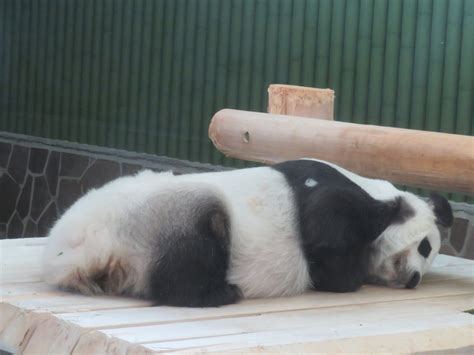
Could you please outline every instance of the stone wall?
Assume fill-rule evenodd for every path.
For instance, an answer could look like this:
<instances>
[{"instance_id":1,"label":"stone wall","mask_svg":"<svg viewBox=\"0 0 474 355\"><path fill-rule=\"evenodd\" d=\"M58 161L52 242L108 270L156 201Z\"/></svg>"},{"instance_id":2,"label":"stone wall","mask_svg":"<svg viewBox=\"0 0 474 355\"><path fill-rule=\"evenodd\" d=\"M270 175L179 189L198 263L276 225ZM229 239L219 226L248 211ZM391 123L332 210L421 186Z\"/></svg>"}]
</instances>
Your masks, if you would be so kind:
<instances>
[{"instance_id":1,"label":"stone wall","mask_svg":"<svg viewBox=\"0 0 474 355\"><path fill-rule=\"evenodd\" d=\"M88 190L100 186L117 177L132 174L144 168L148 168L157 171L172 171L177 174L195 172L223 170L222 167L195 163L144 154L140 154L111 149L6 133L0 133L0 238L9 238L45 236L54 221L76 200Z\"/></svg>"},{"instance_id":2,"label":"stone wall","mask_svg":"<svg viewBox=\"0 0 474 355\"><path fill-rule=\"evenodd\" d=\"M150 155L111 149L0 132L0 238L9 238L45 236L54 221L79 197L91 188L97 187L117 177L132 174L143 168L148 168L158 171L173 170L176 174L193 172L217 171L225 168L211 165L195 163ZM450 232L443 235L442 253L474 259L474 206L460 203L452 203L456 221Z\"/></svg>"}]
</instances>

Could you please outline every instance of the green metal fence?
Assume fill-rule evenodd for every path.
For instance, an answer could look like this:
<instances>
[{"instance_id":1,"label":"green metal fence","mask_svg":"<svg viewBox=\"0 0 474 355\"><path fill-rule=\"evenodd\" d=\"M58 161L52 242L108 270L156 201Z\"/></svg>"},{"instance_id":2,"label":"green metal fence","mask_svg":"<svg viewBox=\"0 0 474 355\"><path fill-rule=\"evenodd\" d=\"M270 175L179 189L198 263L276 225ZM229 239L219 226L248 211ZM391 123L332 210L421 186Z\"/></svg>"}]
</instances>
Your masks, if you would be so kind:
<instances>
[{"instance_id":1,"label":"green metal fence","mask_svg":"<svg viewBox=\"0 0 474 355\"><path fill-rule=\"evenodd\" d=\"M266 90L270 82L333 88L336 92L336 116L337 120L468 134L474 134L474 0L140 0L0 0L0 129L8 131L114 147L218 164L240 164L221 155L214 150L207 137L208 122L213 113L224 107L265 111L267 99Z\"/></svg>"}]
</instances>

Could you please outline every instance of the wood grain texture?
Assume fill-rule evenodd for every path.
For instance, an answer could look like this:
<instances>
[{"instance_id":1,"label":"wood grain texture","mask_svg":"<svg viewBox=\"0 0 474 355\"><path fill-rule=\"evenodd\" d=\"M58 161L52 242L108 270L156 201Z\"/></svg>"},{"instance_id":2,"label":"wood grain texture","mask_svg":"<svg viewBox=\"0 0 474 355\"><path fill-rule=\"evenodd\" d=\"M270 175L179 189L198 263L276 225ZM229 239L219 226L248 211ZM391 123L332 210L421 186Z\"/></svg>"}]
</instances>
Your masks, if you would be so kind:
<instances>
[{"instance_id":1,"label":"wood grain texture","mask_svg":"<svg viewBox=\"0 0 474 355\"><path fill-rule=\"evenodd\" d=\"M385 179L395 183L438 190L474 194L474 137L470 136L347 123L299 117L278 115L227 109L215 113L209 127L209 135L216 148L228 156L241 159L266 163L276 163L281 161L306 157L320 159L332 162L364 176Z\"/></svg>"},{"instance_id":2,"label":"wood grain texture","mask_svg":"<svg viewBox=\"0 0 474 355\"><path fill-rule=\"evenodd\" d=\"M330 89L324 89L298 86L277 84L269 85L268 92L268 112L273 114L286 115L333 120L334 118L334 91Z\"/></svg>"}]
</instances>

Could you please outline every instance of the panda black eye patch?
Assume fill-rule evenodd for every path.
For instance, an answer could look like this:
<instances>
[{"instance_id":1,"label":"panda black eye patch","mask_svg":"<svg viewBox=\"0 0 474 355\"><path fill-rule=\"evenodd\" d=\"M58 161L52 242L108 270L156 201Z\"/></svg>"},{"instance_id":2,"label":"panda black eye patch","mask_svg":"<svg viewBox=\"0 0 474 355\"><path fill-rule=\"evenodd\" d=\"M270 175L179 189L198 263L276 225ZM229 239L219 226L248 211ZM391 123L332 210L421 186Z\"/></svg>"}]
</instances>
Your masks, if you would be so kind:
<instances>
[{"instance_id":1,"label":"panda black eye patch","mask_svg":"<svg viewBox=\"0 0 474 355\"><path fill-rule=\"evenodd\" d=\"M427 258L429 255L432 249L427 237L425 237L420 244L418 248L418 252L424 257Z\"/></svg>"}]
</instances>

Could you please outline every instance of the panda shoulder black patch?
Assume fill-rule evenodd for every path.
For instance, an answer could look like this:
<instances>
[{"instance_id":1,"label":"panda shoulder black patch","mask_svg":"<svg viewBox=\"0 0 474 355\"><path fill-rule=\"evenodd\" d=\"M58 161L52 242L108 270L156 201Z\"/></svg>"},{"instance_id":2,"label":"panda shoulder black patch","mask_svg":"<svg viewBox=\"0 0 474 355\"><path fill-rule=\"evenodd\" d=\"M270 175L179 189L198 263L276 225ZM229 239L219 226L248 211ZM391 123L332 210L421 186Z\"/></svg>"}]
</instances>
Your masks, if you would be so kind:
<instances>
[{"instance_id":1,"label":"panda shoulder black patch","mask_svg":"<svg viewBox=\"0 0 474 355\"><path fill-rule=\"evenodd\" d=\"M273 168L284 176L293 194L302 249L308 264L311 278L316 290L342 292L353 291L361 286L366 276L368 260L368 249L370 245L392 221L394 216L399 209L400 205L374 199L358 185L334 167L323 162L308 160L295 160L274 165Z\"/></svg>"},{"instance_id":2,"label":"panda shoulder black patch","mask_svg":"<svg viewBox=\"0 0 474 355\"><path fill-rule=\"evenodd\" d=\"M364 235L370 235L374 238L379 235L388 224L393 223L394 216L402 208L402 200L384 202L373 199L369 194L345 175L331 165L318 161L302 159L298 160L288 161L274 165L273 169L279 171L285 178L294 195L295 203L298 212L300 227L304 229L308 224L312 225L320 214L322 219L319 223L330 224L329 217L336 217L344 210L351 214L360 226L360 230L364 230ZM334 211L333 215L328 211ZM301 237L305 238L304 232Z\"/></svg>"}]
</instances>

